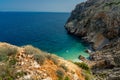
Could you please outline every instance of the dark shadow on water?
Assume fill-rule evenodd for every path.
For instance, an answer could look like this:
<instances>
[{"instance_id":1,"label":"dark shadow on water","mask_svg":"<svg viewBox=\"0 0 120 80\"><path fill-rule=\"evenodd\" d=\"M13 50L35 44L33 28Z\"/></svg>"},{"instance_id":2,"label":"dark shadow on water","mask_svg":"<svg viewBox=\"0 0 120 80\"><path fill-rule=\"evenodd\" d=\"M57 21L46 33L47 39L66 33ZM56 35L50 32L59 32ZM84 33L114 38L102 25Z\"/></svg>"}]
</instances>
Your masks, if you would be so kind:
<instances>
[{"instance_id":1,"label":"dark shadow on water","mask_svg":"<svg viewBox=\"0 0 120 80\"><path fill-rule=\"evenodd\" d=\"M91 49L91 45L87 42L82 39L81 38L81 37L73 35L74 34L69 34L66 30L67 35L71 37L73 39L80 43L84 46L89 49Z\"/></svg>"}]
</instances>

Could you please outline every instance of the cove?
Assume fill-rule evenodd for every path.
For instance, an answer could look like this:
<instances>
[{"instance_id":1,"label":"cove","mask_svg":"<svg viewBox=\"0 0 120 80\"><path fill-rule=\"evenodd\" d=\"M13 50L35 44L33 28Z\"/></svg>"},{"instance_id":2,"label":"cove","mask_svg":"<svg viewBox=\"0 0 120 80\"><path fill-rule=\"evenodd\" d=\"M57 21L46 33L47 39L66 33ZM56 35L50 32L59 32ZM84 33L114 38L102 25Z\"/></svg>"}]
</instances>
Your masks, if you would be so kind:
<instances>
[{"instance_id":1,"label":"cove","mask_svg":"<svg viewBox=\"0 0 120 80\"><path fill-rule=\"evenodd\" d=\"M67 33L64 27L64 25L68 18L70 14L71 13L59 13L41 12L0 12L0 36L1 34L0 41L3 42L7 42L15 45L22 46L27 45L31 45L36 47L46 52L52 53L64 58L65 59L74 61L78 61L78 56L81 55L87 58L89 56L88 54L84 52L88 47L88 45L84 43L83 42L83 41L76 37L72 36L68 34Z\"/></svg>"}]
</instances>

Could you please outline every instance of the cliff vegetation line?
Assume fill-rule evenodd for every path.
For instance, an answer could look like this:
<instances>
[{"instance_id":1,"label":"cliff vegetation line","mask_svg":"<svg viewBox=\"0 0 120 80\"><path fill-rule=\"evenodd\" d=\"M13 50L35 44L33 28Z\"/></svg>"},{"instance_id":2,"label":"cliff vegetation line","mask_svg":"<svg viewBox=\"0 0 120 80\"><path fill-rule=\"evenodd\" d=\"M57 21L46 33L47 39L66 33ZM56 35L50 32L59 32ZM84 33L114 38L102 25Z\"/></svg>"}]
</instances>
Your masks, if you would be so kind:
<instances>
[{"instance_id":1,"label":"cliff vegetation line","mask_svg":"<svg viewBox=\"0 0 120 80\"><path fill-rule=\"evenodd\" d=\"M57 56L56 55L45 52L42 51L38 49L33 47L30 45L19 47L12 45L11 45L7 43L0 43L0 80L85 80L85 78L91 80L88 78L90 78L92 74L87 72L88 70L87 71L86 67L84 63L83 66L78 66L72 62L70 61L64 60L64 59ZM81 64L80 62L79 64Z\"/></svg>"}]
</instances>

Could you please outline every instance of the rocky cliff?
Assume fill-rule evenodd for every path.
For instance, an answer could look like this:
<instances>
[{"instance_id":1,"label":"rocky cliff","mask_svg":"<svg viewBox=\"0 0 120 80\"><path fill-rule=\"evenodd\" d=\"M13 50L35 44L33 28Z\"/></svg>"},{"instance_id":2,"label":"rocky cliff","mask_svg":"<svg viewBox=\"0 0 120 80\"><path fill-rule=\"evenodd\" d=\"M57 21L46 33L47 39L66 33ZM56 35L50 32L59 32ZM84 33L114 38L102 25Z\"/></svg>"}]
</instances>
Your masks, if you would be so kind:
<instances>
[{"instance_id":1,"label":"rocky cliff","mask_svg":"<svg viewBox=\"0 0 120 80\"><path fill-rule=\"evenodd\" d=\"M104 45L109 43L112 40L118 37L119 37L120 33L120 0L86 0L88 1L78 4L74 10L72 11L71 15L66 24L65 27L67 29L68 33L70 33L76 35L89 42L93 43L93 48L99 50L97 49L101 49Z\"/></svg>"},{"instance_id":2,"label":"rocky cliff","mask_svg":"<svg viewBox=\"0 0 120 80\"><path fill-rule=\"evenodd\" d=\"M81 56L79 58L83 61L87 63L91 68L96 78L93 80L120 80L120 0L86 0L88 1L78 4L76 7L72 12L70 17L65 25L65 27L69 34L75 35L88 42L92 43L92 46L95 51L90 54L90 59L88 60Z\"/></svg>"},{"instance_id":3,"label":"rocky cliff","mask_svg":"<svg viewBox=\"0 0 120 80\"><path fill-rule=\"evenodd\" d=\"M47 53L42 51L38 49L28 45L28 46L19 47L5 43L0 43L0 80L85 80L86 76L85 78L86 73L84 73L82 69L70 61L64 60L64 59L52 54Z\"/></svg>"},{"instance_id":4,"label":"rocky cliff","mask_svg":"<svg viewBox=\"0 0 120 80\"><path fill-rule=\"evenodd\" d=\"M115 42L111 42L100 50L101 51L97 51L91 54L90 55L90 62L93 62L94 64L92 68L94 74L97 78L99 80L120 80L120 39L116 39L116 40L113 41Z\"/></svg>"}]
</instances>

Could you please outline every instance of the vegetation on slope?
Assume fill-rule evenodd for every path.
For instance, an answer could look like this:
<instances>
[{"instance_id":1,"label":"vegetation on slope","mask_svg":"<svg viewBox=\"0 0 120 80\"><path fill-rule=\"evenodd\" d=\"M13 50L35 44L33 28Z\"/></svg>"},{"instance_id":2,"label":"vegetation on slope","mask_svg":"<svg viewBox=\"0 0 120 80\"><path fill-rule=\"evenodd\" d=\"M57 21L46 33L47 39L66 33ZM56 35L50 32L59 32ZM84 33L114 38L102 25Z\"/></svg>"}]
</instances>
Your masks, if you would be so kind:
<instances>
[{"instance_id":1,"label":"vegetation on slope","mask_svg":"<svg viewBox=\"0 0 120 80\"><path fill-rule=\"evenodd\" d=\"M73 63L77 65L81 68L82 68L83 73L81 73L85 76L85 80L93 80L93 76L92 75L91 70L87 64L83 62L82 63L78 62Z\"/></svg>"},{"instance_id":2,"label":"vegetation on slope","mask_svg":"<svg viewBox=\"0 0 120 80\"><path fill-rule=\"evenodd\" d=\"M81 74L83 73L81 69L82 68L80 68L71 62L65 60L53 54L50 54L42 51L29 45L28 46L18 47L5 43L0 43L0 80L32 80L30 79L36 80L40 79L41 80L45 79L50 80L75 80L79 79L81 80L85 80L83 75Z\"/></svg>"}]
</instances>

